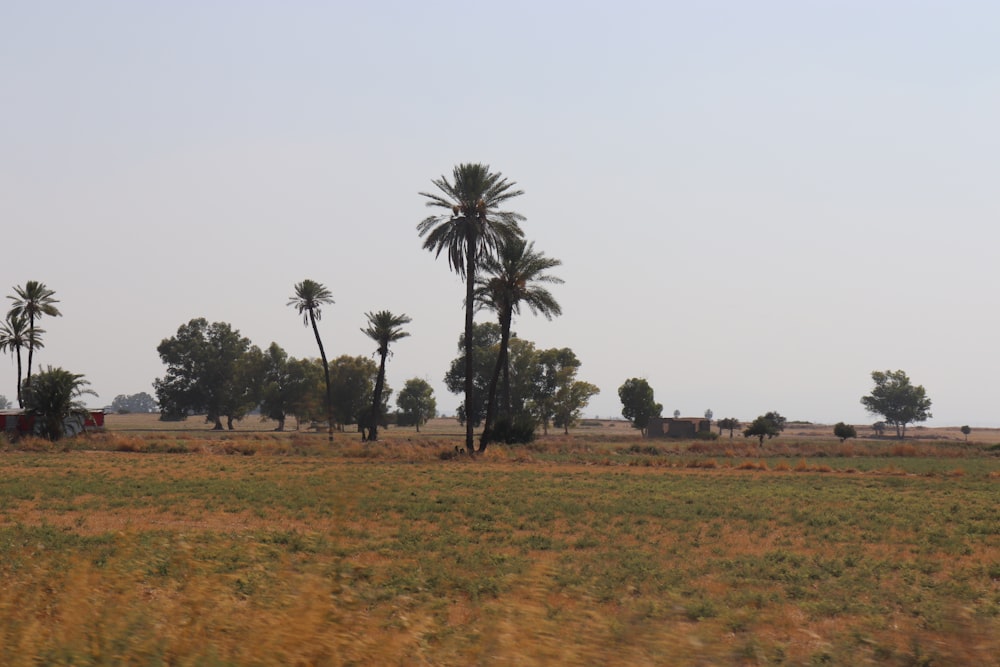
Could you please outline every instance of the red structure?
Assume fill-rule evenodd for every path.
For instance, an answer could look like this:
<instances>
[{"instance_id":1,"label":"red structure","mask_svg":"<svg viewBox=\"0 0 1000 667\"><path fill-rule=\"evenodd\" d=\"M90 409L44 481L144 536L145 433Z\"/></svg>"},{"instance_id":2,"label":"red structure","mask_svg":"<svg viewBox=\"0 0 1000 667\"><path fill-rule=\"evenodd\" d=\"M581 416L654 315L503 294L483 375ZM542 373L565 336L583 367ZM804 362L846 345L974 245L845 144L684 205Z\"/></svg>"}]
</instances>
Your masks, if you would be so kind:
<instances>
[{"instance_id":1,"label":"red structure","mask_svg":"<svg viewBox=\"0 0 1000 667\"><path fill-rule=\"evenodd\" d=\"M3 432L24 435L33 434L35 430L35 417L26 413L22 410L1 410L0 415L0 426ZM69 417L65 422L66 435L76 435L82 432L104 431L105 422L105 414L103 410L91 410L85 418L78 416Z\"/></svg>"}]
</instances>

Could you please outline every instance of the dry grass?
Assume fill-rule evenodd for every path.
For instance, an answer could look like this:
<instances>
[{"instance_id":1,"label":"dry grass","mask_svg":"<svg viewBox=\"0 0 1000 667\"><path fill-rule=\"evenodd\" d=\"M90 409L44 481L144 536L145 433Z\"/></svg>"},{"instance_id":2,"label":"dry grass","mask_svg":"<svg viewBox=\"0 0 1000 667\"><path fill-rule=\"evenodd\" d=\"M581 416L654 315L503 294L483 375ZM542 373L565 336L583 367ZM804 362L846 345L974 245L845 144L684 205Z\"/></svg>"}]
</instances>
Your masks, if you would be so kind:
<instances>
[{"instance_id":1,"label":"dry grass","mask_svg":"<svg viewBox=\"0 0 1000 667\"><path fill-rule=\"evenodd\" d=\"M944 458L932 443L915 444L916 459L892 453L890 443L850 443L852 456L831 438L782 436L760 449L736 442L649 443L622 429L624 437L552 435L524 448L493 447L477 459L452 455L461 431L442 424L423 433L391 428L382 443L361 443L357 434L337 434L331 448L325 434L122 429L54 446L30 439L0 450L0 664L329 665L512 664L533 665L1000 664L1000 511L996 506L1000 461L983 450L944 445L960 456Z\"/></svg>"}]
</instances>

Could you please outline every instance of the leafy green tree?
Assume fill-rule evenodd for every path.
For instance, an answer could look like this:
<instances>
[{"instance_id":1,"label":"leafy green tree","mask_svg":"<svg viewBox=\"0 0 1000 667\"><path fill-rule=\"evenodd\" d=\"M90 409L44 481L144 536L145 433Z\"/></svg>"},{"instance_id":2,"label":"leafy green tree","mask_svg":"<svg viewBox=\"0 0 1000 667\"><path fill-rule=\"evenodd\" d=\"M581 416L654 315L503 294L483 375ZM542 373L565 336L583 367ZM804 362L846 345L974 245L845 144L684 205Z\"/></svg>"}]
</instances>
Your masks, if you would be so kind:
<instances>
[{"instance_id":1,"label":"leafy green tree","mask_svg":"<svg viewBox=\"0 0 1000 667\"><path fill-rule=\"evenodd\" d=\"M573 383L581 363L571 348L552 348L539 351L537 357L538 369L536 373L535 390L532 397L531 406L533 412L543 428L543 433L547 435L549 425L555 418L557 411L557 395L560 388Z\"/></svg>"},{"instance_id":2,"label":"leafy green tree","mask_svg":"<svg viewBox=\"0 0 1000 667\"><path fill-rule=\"evenodd\" d=\"M503 374L503 396L504 416L509 422L512 417L508 355L513 315L520 314L522 303L534 314L540 314L550 320L561 313L561 307L545 285L563 283L560 279L545 272L560 265L562 262L534 250L534 244L517 237L500 244L497 255L484 258L482 265L482 275L477 278L475 297L478 305L492 310L497 314L501 328L501 339L495 368L489 384L486 408L486 418L482 438L481 450L490 442L496 402L496 394L499 377Z\"/></svg>"},{"instance_id":3,"label":"leafy green tree","mask_svg":"<svg viewBox=\"0 0 1000 667\"><path fill-rule=\"evenodd\" d=\"M6 410L11 407L11 403L7 397L3 395L0 395L0 410Z\"/></svg>"},{"instance_id":4,"label":"leafy green tree","mask_svg":"<svg viewBox=\"0 0 1000 667\"><path fill-rule=\"evenodd\" d=\"M968 441L968 437L972 430L968 425L963 425L960 430L964 435L965 439L966 443Z\"/></svg>"},{"instance_id":5,"label":"leafy green tree","mask_svg":"<svg viewBox=\"0 0 1000 667\"><path fill-rule=\"evenodd\" d=\"M116 396L111 405L112 410L120 414L137 413L153 413L158 411L158 406L154 398L149 394L145 392L140 392L135 394L125 395L124 394Z\"/></svg>"},{"instance_id":6,"label":"leafy green tree","mask_svg":"<svg viewBox=\"0 0 1000 667\"><path fill-rule=\"evenodd\" d=\"M278 422L277 431L284 431L288 415L294 415L297 421L296 430L301 419L323 418L325 405L322 362L318 360L301 360L288 357L287 353L276 343L272 342L268 349L264 354L263 364L260 408L262 417Z\"/></svg>"},{"instance_id":7,"label":"leafy green tree","mask_svg":"<svg viewBox=\"0 0 1000 667\"><path fill-rule=\"evenodd\" d=\"M53 441L62 438L66 431L67 421L75 418L79 419L81 425L90 412L80 398L85 395L98 395L89 386L83 375L74 374L61 368L50 366L25 382L24 392L25 408L29 414L35 416L36 426L43 437Z\"/></svg>"},{"instance_id":8,"label":"leafy green tree","mask_svg":"<svg viewBox=\"0 0 1000 667\"><path fill-rule=\"evenodd\" d=\"M761 446L765 437L769 439L780 435L784 428L784 418L780 416L777 412L769 412L764 415L759 416L743 431L744 437L758 437Z\"/></svg>"},{"instance_id":9,"label":"leafy green tree","mask_svg":"<svg viewBox=\"0 0 1000 667\"><path fill-rule=\"evenodd\" d=\"M419 378L413 378L407 381L396 399L396 403L404 418L400 420L400 425L412 424L416 426L416 431L420 432L420 426L436 415L436 401L433 394L433 389L427 381Z\"/></svg>"},{"instance_id":10,"label":"leafy green tree","mask_svg":"<svg viewBox=\"0 0 1000 667\"><path fill-rule=\"evenodd\" d=\"M322 306L334 303L331 292L323 285L307 278L294 286L294 294L287 305L295 307L298 313L303 316L304 325L311 325L320 354L323 366L326 389L326 402L328 425L328 439L332 444L334 418L333 401L329 366L324 347L318 329L317 323L321 318L321 312Z\"/></svg>"},{"instance_id":11,"label":"leafy green tree","mask_svg":"<svg viewBox=\"0 0 1000 667\"><path fill-rule=\"evenodd\" d=\"M834 435L839 438L842 443L846 441L849 438L857 438L856 428L852 425L849 425L843 422L838 422L834 427Z\"/></svg>"},{"instance_id":12,"label":"leafy green tree","mask_svg":"<svg viewBox=\"0 0 1000 667\"><path fill-rule=\"evenodd\" d=\"M381 411L383 389L385 378L386 359L390 352L389 345L410 335L401 328L412 321L406 314L396 315L386 310L373 313L365 313L368 320L368 327L361 331L378 344L376 352L380 357L379 368L373 393L373 400L371 410L372 419L368 425L370 430L368 440L377 441L378 425L384 412Z\"/></svg>"},{"instance_id":13,"label":"leafy green tree","mask_svg":"<svg viewBox=\"0 0 1000 667\"><path fill-rule=\"evenodd\" d=\"M426 206L446 211L426 217L417 227L420 237L424 238L423 248L440 256L442 250L446 252L450 268L466 280L464 341L465 345L464 390L466 407L474 404L473 330L475 302L474 293L478 269L484 259L493 256L502 243L524 235L518 223L525 218L516 212L501 210L503 205L524 192L514 189L516 183L509 181L498 172L491 172L488 165L464 163L454 167L451 181L444 176L432 181L438 192L421 192L420 195L427 198ZM473 419L466 419L466 451L474 452Z\"/></svg>"},{"instance_id":14,"label":"leafy green tree","mask_svg":"<svg viewBox=\"0 0 1000 667\"><path fill-rule=\"evenodd\" d=\"M721 437L723 430L729 429L730 439L733 438L734 431L742 426L737 418L725 418L717 421L717 425L719 428L719 434Z\"/></svg>"},{"instance_id":15,"label":"leafy green tree","mask_svg":"<svg viewBox=\"0 0 1000 667\"><path fill-rule=\"evenodd\" d=\"M661 417L663 405L654 401L654 391L645 379L637 378L632 378L627 380L619 387L618 392L623 408L622 415L631 422L634 428L640 429L641 433L645 436L648 423L650 417Z\"/></svg>"},{"instance_id":16,"label":"leafy green tree","mask_svg":"<svg viewBox=\"0 0 1000 667\"><path fill-rule=\"evenodd\" d=\"M14 287L15 295L7 297L12 300L10 315L15 316L24 316L28 318L28 361L26 378L30 379L32 371L33 352L36 347L40 347L36 333L35 321L45 316L62 316L55 304L60 302L53 298L55 293L43 283L36 281L27 281L23 287L18 286Z\"/></svg>"},{"instance_id":17,"label":"leafy green tree","mask_svg":"<svg viewBox=\"0 0 1000 667\"><path fill-rule=\"evenodd\" d=\"M904 438L907 424L922 422L932 417L930 411L931 403L923 386L913 385L903 370L888 371L873 371L871 376L875 384L871 394L861 398L861 402L870 414L883 416L886 423L895 427L897 438Z\"/></svg>"},{"instance_id":18,"label":"leafy green tree","mask_svg":"<svg viewBox=\"0 0 1000 667\"><path fill-rule=\"evenodd\" d=\"M0 326L0 351L8 351L17 358L17 401L20 408L24 407L22 383L22 350L26 348L30 349L43 347L41 336L45 331L36 327L29 330L27 316L8 313L6 319Z\"/></svg>"},{"instance_id":19,"label":"leafy green tree","mask_svg":"<svg viewBox=\"0 0 1000 667\"><path fill-rule=\"evenodd\" d=\"M331 361L330 366L331 386L333 398L335 423L343 430L344 425L357 424L359 428L366 427L372 419L372 404L374 388L378 373L378 365L368 357L343 355ZM391 396L392 390L386 385L383 390L382 404L379 408L379 415L387 414L387 402Z\"/></svg>"},{"instance_id":20,"label":"leafy green tree","mask_svg":"<svg viewBox=\"0 0 1000 667\"><path fill-rule=\"evenodd\" d=\"M885 422L881 421L878 421L872 424L872 429L876 436L877 437L881 437L884 435L886 426Z\"/></svg>"},{"instance_id":21,"label":"leafy green tree","mask_svg":"<svg viewBox=\"0 0 1000 667\"><path fill-rule=\"evenodd\" d=\"M221 416L235 416L248 399L240 365L250 351L251 342L228 324L219 322L210 324L203 318L196 318L178 328L176 335L161 342L157 349L162 362L168 366L165 376L154 381L154 387L163 419L182 419L188 414L205 414L216 430L222 430Z\"/></svg>"},{"instance_id":22,"label":"leafy green tree","mask_svg":"<svg viewBox=\"0 0 1000 667\"><path fill-rule=\"evenodd\" d=\"M553 422L554 426L564 428L564 433L568 434L568 429L577 422L582 412L592 397L600 393L600 389L593 384L583 381L573 381L562 385L556 393L555 402L555 410Z\"/></svg>"},{"instance_id":23,"label":"leafy green tree","mask_svg":"<svg viewBox=\"0 0 1000 667\"><path fill-rule=\"evenodd\" d=\"M474 325L471 348L472 358L472 378L473 382L471 395L466 391L467 363L466 355L468 348L465 333L460 335L458 345L460 356L452 361L444 378L445 384L450 393L465 394L465 400L458 406L457 415L460 423L477 427L481 424L485 414L485 405L488 392L488 385L501 335L500 326L494 323L479 323Z\"/></svg>"}]
</instances>

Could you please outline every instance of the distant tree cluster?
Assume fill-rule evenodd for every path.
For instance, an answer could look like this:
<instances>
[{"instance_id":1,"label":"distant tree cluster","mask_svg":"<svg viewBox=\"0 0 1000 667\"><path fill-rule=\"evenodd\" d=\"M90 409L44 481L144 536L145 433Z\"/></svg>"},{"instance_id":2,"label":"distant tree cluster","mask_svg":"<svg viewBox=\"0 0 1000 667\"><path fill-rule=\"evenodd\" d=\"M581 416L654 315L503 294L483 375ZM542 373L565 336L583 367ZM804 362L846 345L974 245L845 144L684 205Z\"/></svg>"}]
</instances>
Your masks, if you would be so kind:
<instances>
[{"instance_id":1,"label":"distant tree cluster","mask_svg":"<svg viewBox=\"0 0 1000 667\"><path fill-rule=\"evenodd\" d=\"M111 404L111 410L119 414L140 413L154 413L159 411L159 407L154 398L149 394L144 392L127 395L122 394L115 397Z\"/></svg>"}]
</instances>

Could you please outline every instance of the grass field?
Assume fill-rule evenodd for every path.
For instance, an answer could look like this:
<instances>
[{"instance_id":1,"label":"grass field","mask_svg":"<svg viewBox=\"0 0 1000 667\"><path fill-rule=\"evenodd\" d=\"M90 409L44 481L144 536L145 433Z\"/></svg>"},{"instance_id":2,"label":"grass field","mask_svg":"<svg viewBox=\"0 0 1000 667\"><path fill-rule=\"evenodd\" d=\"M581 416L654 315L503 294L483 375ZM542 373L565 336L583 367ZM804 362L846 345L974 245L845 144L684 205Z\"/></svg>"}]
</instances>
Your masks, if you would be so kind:
<instances>
[{"instance_id":1,"label":"grass field","mask_svg":"<svg viewBox=\"0 0 1000 667\"><path fill-rule=\"evenodd\" d=\"M864 440L842 444L820 430L794 426L760 450L741 438L677 443L643 440L625 425L589 427L517 448L494 447L476 460L453 454L459 431L446 421L423 430L390 429L381 443L360 444L357 434L339 434L331 447L322 433L272 433L247 421L237 433L209 433L202 424L148 425L131 416L109 420L110 433L52 445L32 440L0 446L0 665L26 665L1000 665L1000 464L993 438L929 433L906 442Z\"/></svg>"}]
</instances>

